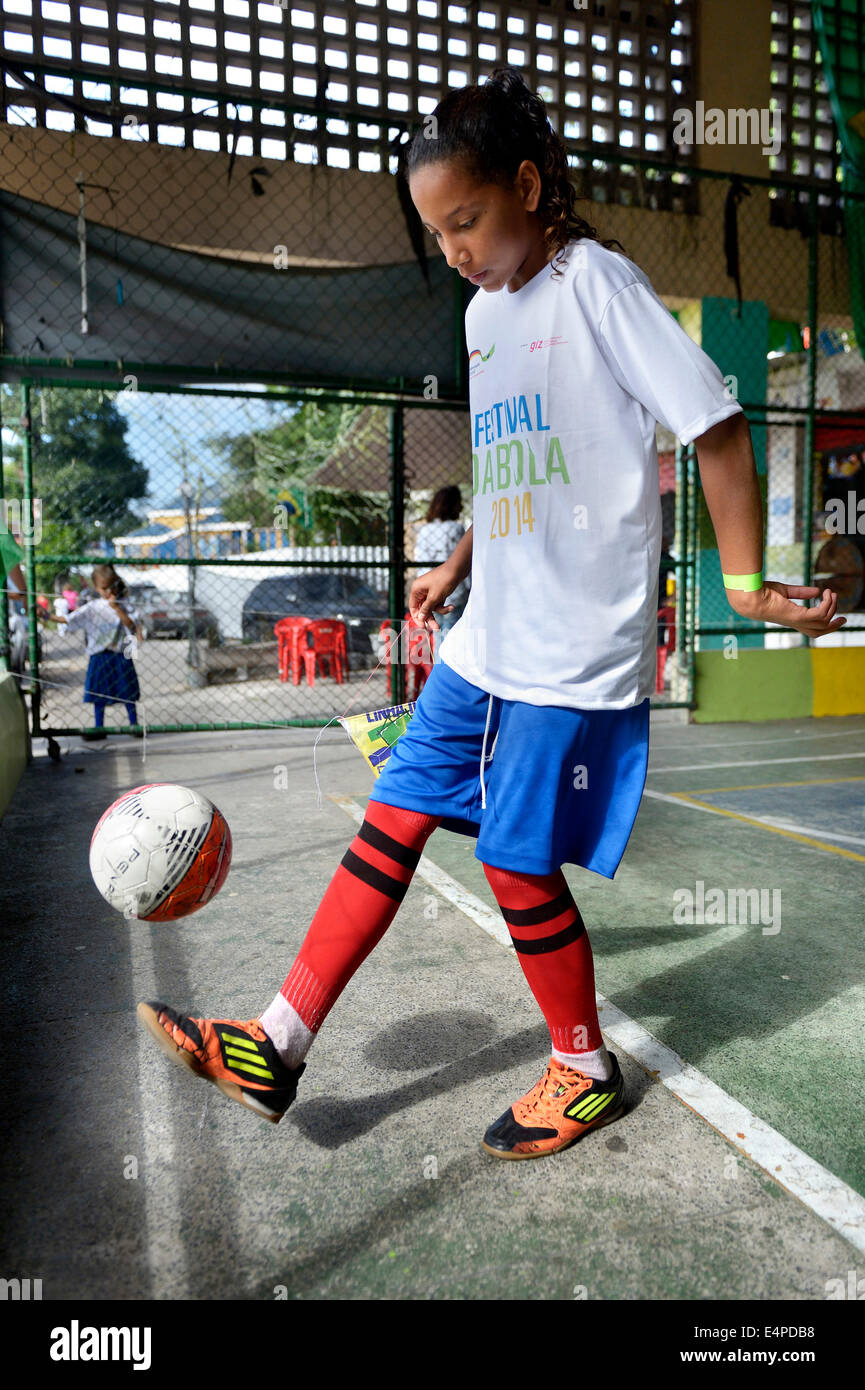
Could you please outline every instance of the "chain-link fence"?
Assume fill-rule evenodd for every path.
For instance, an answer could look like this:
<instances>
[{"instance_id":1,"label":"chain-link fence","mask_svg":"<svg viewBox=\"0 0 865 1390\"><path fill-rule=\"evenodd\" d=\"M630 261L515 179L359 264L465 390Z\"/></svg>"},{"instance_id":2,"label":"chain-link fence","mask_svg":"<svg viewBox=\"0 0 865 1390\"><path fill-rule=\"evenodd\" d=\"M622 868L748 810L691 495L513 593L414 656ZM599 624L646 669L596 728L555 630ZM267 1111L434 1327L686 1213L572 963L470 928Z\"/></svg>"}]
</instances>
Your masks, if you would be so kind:
<instances>
[{"instance_id":1,"label":"chain-link fence","mask_svg":"<svg viewBox=\"0 0 865 1390\"><path fill-rule=\"evenodd\" d=\"M93 598L92 567L110 561L127 584L138 630L126 647L139 682L138 720L154 730L323 723L344 712L397 703L416 694L435 654L395 635L402 629L411 580L436 557L416 558L419 535L443 489L460 489L455 515L470 524L472 481L463 324L467 288L431 246L412 239L392 173L282 164L262 193L263 170L184 158L186 151L90 138L71 161L66 134L16 130L0 154L0 199L4 348L0 359L5 517L25 544L26 601L0 613L0 637L29 690L34 733L72 733L91 722L83 696L87 656L79 634L39 618L40 605L80 606ZM767 523L766 575L795 584L833 579L851 628L863 624L862 459L865 455L865 369L850 313L850 259L864 254L844 236L844 201L791 180L748 179L573 147L574 178L598 200L586 214L646 272L681 324L718 364L750 419ZM693 652L735 638L744 645L799 643L799 636L743 622L728 607L694 454L658 428L664 542L659 580L657 703L693 704ZM108 721L119 732L126 728L120 705Z\"/></svg>"},{"instance_id":2,"label":"chain-link fence","mask_svg":"<svg viewBox=\"0 0 865 1390\"><path fill-rule=\"evenodd\" d=\"M363 684L364 709L398 703L418 690L436 653L403 635L407 594L415 571L431 567L414 561L415 544L434 499L445 490L456 490L455 514L471 519L471 472L466 486L466 412L435 403L413 409L374 396L292 400L277 392L122 390L45 384L18 387L20 450L7 446L7 471L22 475L22 494L36 499L33 547L28 547L28 612L38 618L25 654L34 730L54 736L81 727L87 657L79 632L40 618L40 603L65 612L97 599L93 566L110 563L124 582L136 630L124 648L137 673L137 721L152 730L325 723L348 705ZM110 467L90 467L81 454L88 450L111 458ZM123 703L107 727L125 729ZM5 426L14 394L6 387Z\"/></svg>"}]
</instances>

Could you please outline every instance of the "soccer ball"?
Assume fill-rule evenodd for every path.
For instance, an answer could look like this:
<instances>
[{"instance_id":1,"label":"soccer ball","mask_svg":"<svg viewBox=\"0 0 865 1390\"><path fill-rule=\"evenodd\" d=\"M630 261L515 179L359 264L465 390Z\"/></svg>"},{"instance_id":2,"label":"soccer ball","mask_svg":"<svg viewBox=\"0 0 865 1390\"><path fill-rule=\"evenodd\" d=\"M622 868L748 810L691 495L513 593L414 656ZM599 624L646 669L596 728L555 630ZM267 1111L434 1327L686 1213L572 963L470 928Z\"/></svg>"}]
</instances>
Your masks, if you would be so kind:
<instances>
[{"instance_id":1,"label":"soccer ball","mask_svg":"<svg viewBox=\"0 0 865 1390\"><path fill-rule=\"evenodd\" d=\"M230 830L220 811L201 793L184 786L157 783L140 786L122 795L99 818L91 839L89 865L95 884L107 902L127 917L150 921L173 920L191 914L209 902L223 884L230 866L232 846Z\"/></svg>"}]
</instances>

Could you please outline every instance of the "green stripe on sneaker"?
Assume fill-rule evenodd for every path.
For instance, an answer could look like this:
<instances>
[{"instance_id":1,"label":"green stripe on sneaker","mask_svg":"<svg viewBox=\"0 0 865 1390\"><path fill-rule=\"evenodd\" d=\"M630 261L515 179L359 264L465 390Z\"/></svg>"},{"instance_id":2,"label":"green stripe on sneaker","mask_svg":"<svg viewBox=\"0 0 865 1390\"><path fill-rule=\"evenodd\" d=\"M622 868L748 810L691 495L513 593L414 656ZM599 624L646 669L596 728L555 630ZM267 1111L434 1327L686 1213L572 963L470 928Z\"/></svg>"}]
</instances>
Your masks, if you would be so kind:
<instances>
[{"instance_id":1,"label":"green stripe on sneaker","mask_svg":"<svg viewBox=\"0 0 865 1390\"><path fill-rule=\"evenodd\" d=\"M245 1048L258 1053L259 1048L257 1043L253 1040L233 1033L223 1032L221 1036L226 1045L230 1044L234 1046Z\"/></svg>"},{"instance_id":2,"label":"green stripe on sneaker","mask_svg":"<svg viewBox=\"0 0 865 1390\"><path fill-rule=\"evenodd\" d=\"M272 1081L274 1080L272 1073L265 1069L256 1067L250 1064L231 1063L230 1066L231 1071L239 1075L246 1075L260 1079Z\"/></svg>"},{"instance_id":3,"label":"green stripe on sneaker","mask_svg":"<svg viewBox=\"0 0 865 1390\"><path fill-rule=\"evenodd\" d=\"M226 1044L225 1053L227 1062L234 1069L240 1069L254 1072L273 1080L273 1075L262 1058L252 1058L247 1054L237 1051Z\"/></svg>"},{"instance_id":4,"label":"green stripe on sneaker","mask_svg":"<svg viewBox=\"0 0 865 1390\"><path fill-rule=\"evenodd\" d=\"M608 1105L613 1098L614 1093L596 1094L576 1104L570 1109L565 1112L568 1118L576 1119L584 1123L593 1118Z\"/></svg>"}]
</instances>

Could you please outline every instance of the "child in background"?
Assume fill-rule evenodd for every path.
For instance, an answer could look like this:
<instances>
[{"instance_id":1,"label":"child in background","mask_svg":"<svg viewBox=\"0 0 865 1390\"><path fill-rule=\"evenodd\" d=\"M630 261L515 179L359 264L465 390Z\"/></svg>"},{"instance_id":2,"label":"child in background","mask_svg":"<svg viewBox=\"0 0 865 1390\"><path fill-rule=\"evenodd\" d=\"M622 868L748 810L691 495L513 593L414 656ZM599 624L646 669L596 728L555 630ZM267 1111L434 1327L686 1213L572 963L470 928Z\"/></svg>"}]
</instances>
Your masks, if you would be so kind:
<instances>
[{"instance_id":1,"label":"child in background","mask_svg":"<svg viewBox=\"0 0 865 1390\"><path fill-rule=\"evenodd\" d=\"M415 560L423 564L432 564L447 560L466 533L461 520L462 500L460 489L456 485L439 489L433 498L426 515L425 524L419 529L415 543ZM470 589L470 579L461 582L447 600L450 612L443 613L438 623L442 636L454 626L464 611ZM435 661L439 660L440 638L436 644Z\"/></svg>"},{"instance_id":2,"label":"child in background","mask_svg":"<svg viewBox=\"0 0 865 1390\"><path fill-rule=\"evenodd\" d=\"M84 734L85 739L105 738L104 715L106 704L118 702L125 704L129 722L137 736L143 735L137 724L136 702L140 697L139 683L133 660L126 653L131 650L127 632L140 636L137 613L126 598L127 586L110 564L97 565L92 572L92 584L100 597L65 616L47 613L43 615L47 620L65 624L68 631L84 631L86 652L89 656L83 700L94 705L94 729Z\"/></svg>"},{"instance_id":3,"label":"child in background","mask_svg":"<svg viewBox=\"0 0 865 1390\"><path fill-rule=\"evenodd\" d=\"M539 1080L486 1128L481 1147L495 1159L531 1159L557 1152L625 1112L625 1087L618 1061L604 1046L597 1015L592 953L585 924L560 867L569 862L613 878L640 806L648 759L649 699L654 686L661 523L655 420L696 448L704 492L717 538L728 601L737 615L819 636L841 627L829 589L811 610L792 601L817 596L818 589L762 580L763 530L761 499L747 421L715 364L680 328L637 265L604 245L575 211L565 147L517 69L504 68L482 85L451 90L435 110L436 138L419 129L407 153L410 198L452 268L481 288L466 308L466 334L470 365L470 444L474 489L473 524L447 561L414 580L408 605L413 618L430 628L459 583L473 573L467 609L446 638L408 726L371 793L363 823L330 882L285 982L260 1017L246 1021L189 1016L160 1001L139 1005L139 1019L169 1056L273 1124L294 1100L305 1057L330 1009L395 917L428 839L439 824L478 836L477 852L550 1035L551 1054Z\"/></svg>"}]
</instances>

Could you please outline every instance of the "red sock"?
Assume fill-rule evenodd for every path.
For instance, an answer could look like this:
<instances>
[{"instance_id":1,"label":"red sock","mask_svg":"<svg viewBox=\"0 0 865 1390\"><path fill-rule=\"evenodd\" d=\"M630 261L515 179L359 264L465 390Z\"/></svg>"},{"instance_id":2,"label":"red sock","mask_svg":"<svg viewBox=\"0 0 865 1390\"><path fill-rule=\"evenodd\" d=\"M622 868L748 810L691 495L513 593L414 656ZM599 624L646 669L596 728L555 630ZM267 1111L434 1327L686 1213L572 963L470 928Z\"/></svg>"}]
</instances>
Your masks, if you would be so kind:
<instances>
[{"instance_id":1,"label":"red sock","mask_svg":"<svg viewBox=\"0 0 865 1390\"><path fill-rule=\"evenodd\" d=\"M297 957L280 991L308 1028L316 1032L350 979L384 934L400 907L427 839L441 818L370 801L361 827L333 877L315 915Z\"/></svg>"},{"instance_id":2,"label":"red sock","mask_svg":"<svg viewBox=\"0 0 865 1390\"><path fill-rule=\"evenodd\" d=\"M553 1049L569 1055L595 1051L603 1045L597 1012L592 952L584 923L561 870L549 875L523 875L484 865L485 872L511 935L522 969L550 1030Z\"/></svg>"}]
</instances>

